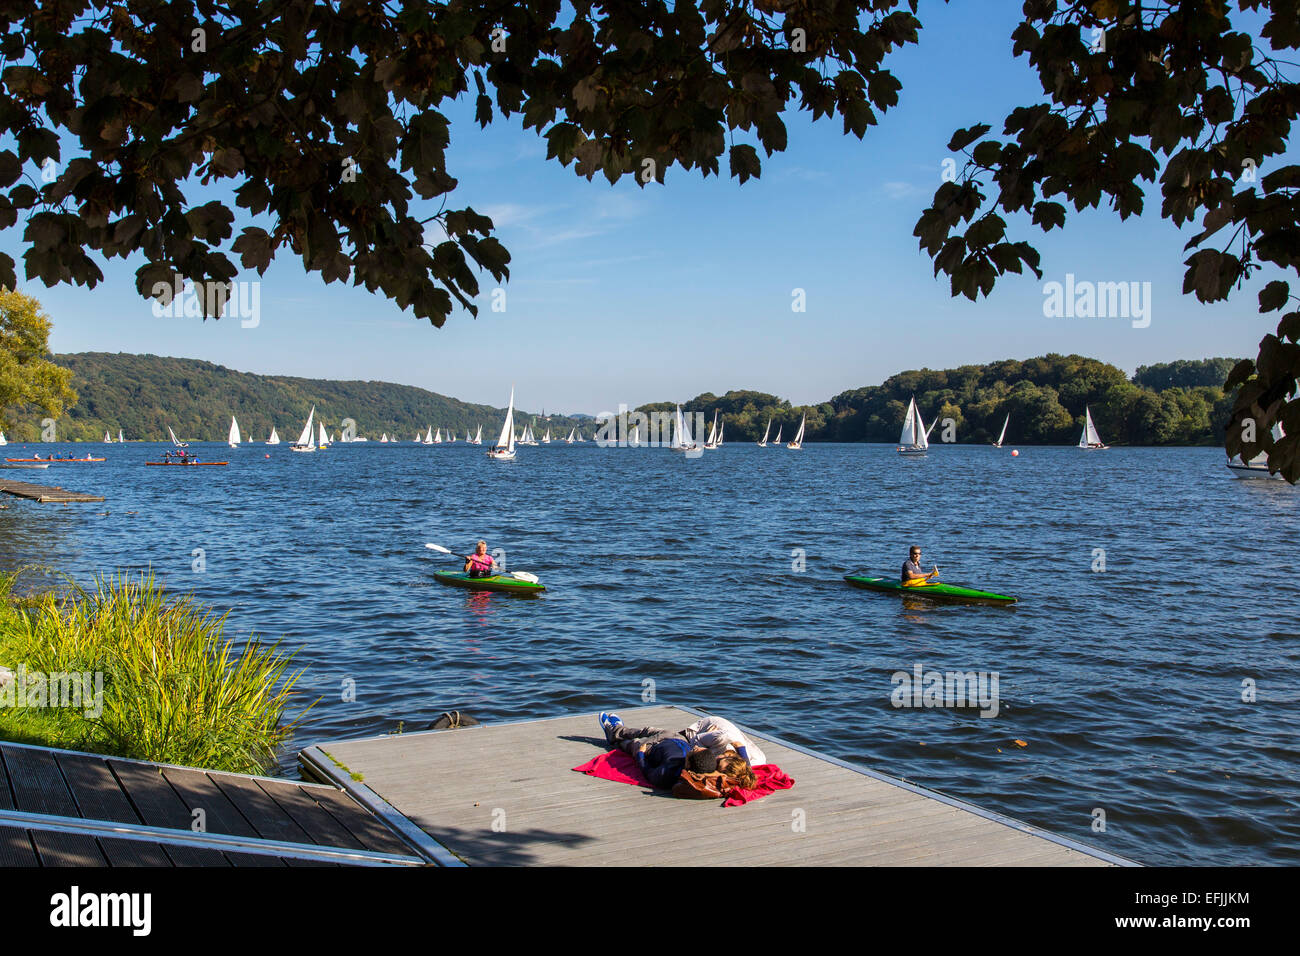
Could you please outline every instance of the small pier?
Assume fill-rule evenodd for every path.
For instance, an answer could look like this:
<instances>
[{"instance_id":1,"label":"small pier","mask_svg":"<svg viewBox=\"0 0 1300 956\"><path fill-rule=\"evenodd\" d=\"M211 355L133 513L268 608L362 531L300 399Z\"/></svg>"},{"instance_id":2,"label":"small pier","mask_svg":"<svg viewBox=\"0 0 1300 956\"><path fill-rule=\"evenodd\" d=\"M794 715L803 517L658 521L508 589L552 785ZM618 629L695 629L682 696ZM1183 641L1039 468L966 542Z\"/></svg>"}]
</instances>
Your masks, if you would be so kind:
<instances>
[{"instance_id":1,"label":"small pier","mask_svg":"<svg viewBox=\"0 0 1300 956\"><path fill-rule=\"evenodd\" d=\"M646 788L591 777L571 770L608 749L594 713L319 744L299 753L306 774L336 784L392 826L417 825L436 848L428 854L449 865L884 865L1074 866L1135 865L1129 860L903 781L742 728L795 782L794 787L739 807L723 808L720 801L681 800ZM703 714L686 707L661 706L618 711L627 724L681 729Z\"/></svg>"},{"instance_id":2,"label":"small pier","mask_svg":"<svg viewBox=\"0 0 1300 956\"><path fill-rule=\"evenodd\" d=\"M6 742L0 744L0 866L89 867L411 866L428 864L430 860L373 814L337 788L283 779L194 769Z\"/></svg>"},{"instance_id":3,"label":"small pier","mask_svg":"<svg viewBox=\"0 0 1300 956\"><path fill-rule=\"evenodd\" d=\"M0 492L43 503L105 502L105 497L67 490L58 486L48 486L0 478Z\"/></svg>"}]
</instances>

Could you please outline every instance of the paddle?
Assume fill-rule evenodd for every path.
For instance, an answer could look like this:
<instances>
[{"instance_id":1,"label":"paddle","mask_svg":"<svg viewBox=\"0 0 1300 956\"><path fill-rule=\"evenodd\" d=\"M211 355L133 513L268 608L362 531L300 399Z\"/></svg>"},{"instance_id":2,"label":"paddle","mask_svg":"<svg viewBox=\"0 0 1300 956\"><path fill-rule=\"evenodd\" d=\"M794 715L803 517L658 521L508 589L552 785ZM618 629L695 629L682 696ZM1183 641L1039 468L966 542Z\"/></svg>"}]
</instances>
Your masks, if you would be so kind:
<instances>
[{"instance_id":1,"label":"paddle","mask_svg":"<svg viewBox=\"0 0 1300 956\"><path fill-rule=\"evenodd\" d=\"M539 577L529 572L510 571L512 572L503 572L507 575L526 582L533 583L539 583ZM425 547L431 550L458 557L464 557L449 549L433 543L426 543Z\"/></svg>"}]
</instances>

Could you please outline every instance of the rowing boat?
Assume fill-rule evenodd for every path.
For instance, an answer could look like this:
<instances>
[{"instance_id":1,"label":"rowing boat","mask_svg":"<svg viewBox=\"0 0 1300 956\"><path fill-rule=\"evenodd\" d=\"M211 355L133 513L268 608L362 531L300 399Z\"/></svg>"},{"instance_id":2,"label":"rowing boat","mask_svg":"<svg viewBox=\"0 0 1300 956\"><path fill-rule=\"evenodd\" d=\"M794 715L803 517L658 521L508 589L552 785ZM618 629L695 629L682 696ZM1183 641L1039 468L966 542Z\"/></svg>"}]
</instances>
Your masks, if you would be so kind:
<instances>
[{"instance_id":1,"label":"rowing boat","mask_svg":"<svg viewBox=\"0 0 1300 956\"><path fill-rule=\"evenodd\" d=\"M466 572L439 571L434 573L435 580L442 584L476 590L501 591L516 593L539 593L546 590L544 585L520 579L507 574L500 574L473 578Z\"/></svg>"},{"instance_id":2,"label":"rowing boat","mask_svg":"<svg viewBox=\"0 0 1300 956\"><path fill-rule=\"evenodd\" d=\"M149 461L144 463L148 466L180 466L184 467L195 466L223 466L228 465L227 461Z\"/></svg>"},{"instance_id":3,"label":"rowing boat","mask_svg":"<svg viewBox=\"0 0 1300 956\"><path fill-rule=\"evenodd\" d=\"M915 596L936 600L964 602L983 602L1001 604L1011 604L1018 602L1016 597L955 585L933 582L920 585L904 586L899 580L861 575L845 575L844 580L851 585L864 589Z\"/></svg>"},{"instance_id":4,"label":"rowing boat","mask_svg":"<svg viewBox=\"0 0 1300 956\"><path fill-rule=\"evenodd\" d=\"M82 457L78 458L74 457L56 458L34 458L5 458L6 462L28 463L47 462L69 463L84 462L102 462L106 459L102 457Z\"/></svg>"}]
</instances>

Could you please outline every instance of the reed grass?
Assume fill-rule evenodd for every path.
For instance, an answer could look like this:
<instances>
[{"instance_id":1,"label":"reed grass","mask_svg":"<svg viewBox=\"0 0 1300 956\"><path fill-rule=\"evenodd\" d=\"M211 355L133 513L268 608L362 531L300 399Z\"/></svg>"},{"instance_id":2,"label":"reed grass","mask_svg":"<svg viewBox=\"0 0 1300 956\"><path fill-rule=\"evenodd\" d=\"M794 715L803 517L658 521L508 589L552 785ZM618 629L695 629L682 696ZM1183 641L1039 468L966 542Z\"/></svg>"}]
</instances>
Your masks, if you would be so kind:
<instances>
[{"instance_id":1,"label":"reed grass","mask_svg":"<svg viewBox=\"0 0 1300 956\"><path fill-rule=\"evenodd\" d=\"M226 615L215 616L187 595L168 595L150 574L97 577L89 590L67 581L66 586L34 595L13 596L17 574L0 575L0 663L12 668L23 663L29 672L98 672L103 674L102 712L94 717L75 709L0 710L0 735L30 742L43 734L48 745L225 771L262 772L272 768L278 751L308 708L287 724L283 719L301 671L287 673L293 655L284 653L279 642L268 644L254 637L239 645L224 636Z\"/></svg>"}]
</instances>

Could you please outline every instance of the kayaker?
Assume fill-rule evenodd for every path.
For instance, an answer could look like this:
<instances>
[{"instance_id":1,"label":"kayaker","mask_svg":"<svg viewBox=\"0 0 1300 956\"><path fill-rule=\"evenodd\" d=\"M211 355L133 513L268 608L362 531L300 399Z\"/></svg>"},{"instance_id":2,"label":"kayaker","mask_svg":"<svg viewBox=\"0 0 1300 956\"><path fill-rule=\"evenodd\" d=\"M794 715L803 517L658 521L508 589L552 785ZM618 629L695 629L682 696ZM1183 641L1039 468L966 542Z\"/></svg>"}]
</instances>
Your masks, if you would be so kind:
<instances>
[{"instance_id":1,"label":"kayaker","mask_svg":"<svg viewBox=\"0 0 1300 956\"><path fill-rule=\"evenodd\" d=\"M496 564L495 560L487 553L487 546L485 541L481 540L477 542L475 553L466 557L463 570L469 573L470 578L488 577L492 575Z\"/></svg>"},{"instance_id":2,"label":"kayaker","mask_svg":"<svg viewBox=\"0 0 1300 956\"><path fill-rule=\"evenodd\" d=\"M922 552L920 547L912 546L909 551L909 559L902 565L901 584L905 587L923 585L938 576L937 565L928 575L921 570L920 563Z\"/></svg>"}]
</instances>

